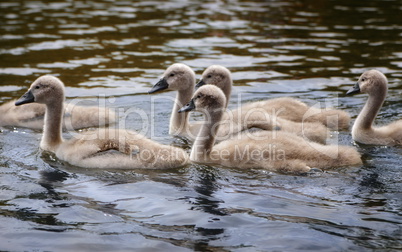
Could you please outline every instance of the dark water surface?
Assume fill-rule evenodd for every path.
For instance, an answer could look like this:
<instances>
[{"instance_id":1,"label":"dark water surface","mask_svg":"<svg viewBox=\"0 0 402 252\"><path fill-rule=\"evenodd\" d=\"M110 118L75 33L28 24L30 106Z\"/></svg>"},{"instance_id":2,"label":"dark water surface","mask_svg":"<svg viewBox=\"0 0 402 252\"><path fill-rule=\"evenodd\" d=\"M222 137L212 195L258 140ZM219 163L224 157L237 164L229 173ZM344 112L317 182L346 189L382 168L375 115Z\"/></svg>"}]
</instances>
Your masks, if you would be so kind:
<instances>
[{"instance_id":1,"label":"dark water surface","mask_svg":"<svg viewBox=\"0 0 402 252\"><path fill-rule=\"evenodd\" d=\"M66 85L67 101L91 105L101 102L121 113L127 128L142 132L160 142L189 149L191 145L184 140L167 135L174 93L166 92L151 96L146 93L171 63L182 62L193 68L199 78L203 70L211 64L221 64L232 70L235 86L230 107L237 107L239 102L293 95L312 105L331 106L346 110L355 118L366 100L366 95L343 96L364 70L374 68L386 73L390 84L389 94L376 122L386 123L400 118L402 83L402 0L352 1L348 0L222 1L17 1L5 0L0 2L1 13L0 18L0 104L21 96L35 79L44 73L59 76ZM365 165L332 170L321 174L298 176L272 173L261 170L245 170L195 165L165 171L101 171L72 167L39 150L41 131L3 126L0 133L0 250L11 251L301 251L402 251L402 147L356 146L363 155ZM333 132L333 141L353 146L350 132ZM143 112L125 114L131 107Z\"/></svg>"}]
</instances>

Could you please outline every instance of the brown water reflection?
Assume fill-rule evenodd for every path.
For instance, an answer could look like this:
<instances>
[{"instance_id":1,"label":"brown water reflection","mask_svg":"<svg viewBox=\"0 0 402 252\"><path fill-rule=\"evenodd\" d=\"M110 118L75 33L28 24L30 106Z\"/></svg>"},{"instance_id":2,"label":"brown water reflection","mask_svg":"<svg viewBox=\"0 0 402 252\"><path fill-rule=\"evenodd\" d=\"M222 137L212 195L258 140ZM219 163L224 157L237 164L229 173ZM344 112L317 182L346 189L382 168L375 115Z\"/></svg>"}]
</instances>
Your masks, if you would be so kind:
<instances>
[{"instance_id":1,"label":"brown water reflection","mask_svg":"<svg viewBox=\"0 0 402 252\"><path fill-rule=\"evenodd\" d=\"M241 102L283 96L294 96L311 104L319 102L347 110L354 118L367 98L363 95L345 98L344 93L365 69L375 68L385 73L390 81L389 95L378 118L379 124L399 119L402 72L402 25L400 21L402 0L376 1L287 1L60 1L6 1L0 2L0 103L20 97L34 79L43 74L52 74L61 78L67 86L67 101L78 99L83 103L97 102L100 96L113 109L126 111L133 107L145 112L155 131L145 133L161 142L189 148L191 144L182 139L168 136L167 129L174 93L167 92L153 96L145 94L171 63L182 62L192 67L199 76L206 67L212 64L222 64L232 71L236 86L230 106L235 107ZM38 151L39 131L4 126L0 132L0 250L55 250L60 251L83 250L106 250L125 251L153 249L159 251L173 250L238 251L290 251L391 250L402 249L402 213L401 148L357 146L365 161L364 166L344 169L308 176L294 176L268 173L260 170L246 171L194 165L171 171L137 171L125 172L93 171L72 167ZM141 131L146 126L138 115L132 114L125 119L128 128ZM349 132L334 132L341 144L353 145Z\"/></svg>"}]
</instances>

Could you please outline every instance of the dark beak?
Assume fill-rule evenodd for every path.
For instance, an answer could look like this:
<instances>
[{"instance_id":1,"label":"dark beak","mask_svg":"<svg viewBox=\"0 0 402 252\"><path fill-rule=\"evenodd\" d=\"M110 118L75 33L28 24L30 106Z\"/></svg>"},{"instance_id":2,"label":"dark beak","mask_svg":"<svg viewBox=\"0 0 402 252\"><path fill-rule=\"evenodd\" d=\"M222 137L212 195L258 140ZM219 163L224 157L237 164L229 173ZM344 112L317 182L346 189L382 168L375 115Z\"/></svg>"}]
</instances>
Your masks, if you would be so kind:
<instances>
[{"instance_id":1,"label":"dark beak","mask_svg":"<svg viewBox=\"0 0 402 252\"><path fill-rule=\"evenodd\" d=\"M346 95L350 95L358 93L360 93L360 90L359 83L356 83L350 90L346 92Z\"/></svg>"},{"instance_id":2,"label":"dark beak","mask_svg":"<svg viewBox=\"0 0 402 252\"><path fill-rule=\"evenodd\" d=\"M206 84L202 79L196 84L195 88L198 88Z\"/></svg>"},{"instance_id":3,"label":"dark beak","mask_svg":"<svg viewBox=\"0 0 402 252\"><path fill-rule=\"evenodd\" d=\"M35 98L31 91L32 90L28 90L24 95L15 102L15 105L18 106L23 104L35 102Z\"/></svg>"},{"instance_id":4,"label":"dark beak","mask_svg":"<svg viewBox=\"0 0 402 252\"><path fill-rule=\"evenodd\" d=\"M193 98L188 104L183 107L178 111L179 113L183 112L187 112L195 109L195 104Z\"/></svg>"},{"instance_id":5,"label":"dark beak","mask_svg":"<svg viewBox=\"0 0 402 252\"><path fill-rule=\"evenodd\" d=\"M167 89L169 86L165 78L160 79L155 85L154 85L150 91L147 92L150 94L157 92L161 90Z\"/></svg>"}]
</instances>

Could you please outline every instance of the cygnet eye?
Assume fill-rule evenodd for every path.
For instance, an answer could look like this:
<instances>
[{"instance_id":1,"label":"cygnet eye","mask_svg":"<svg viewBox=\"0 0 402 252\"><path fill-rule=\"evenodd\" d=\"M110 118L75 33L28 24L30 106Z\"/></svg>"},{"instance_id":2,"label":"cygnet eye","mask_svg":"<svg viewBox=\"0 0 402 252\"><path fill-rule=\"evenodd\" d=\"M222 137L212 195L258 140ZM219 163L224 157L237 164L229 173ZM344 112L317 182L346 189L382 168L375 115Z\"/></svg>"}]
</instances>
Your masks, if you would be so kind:
<instances>
[{"instance_id":1,"label":"cygnet eye","mask_svg":"<svg viewBox=\"0 0 402 252\"><path fill-rule=\"evenodd\" d=\"M41 87L39 85L35 87L35 89L39 89Z\"/></svg>"},{"instance_id":2,"label":"cygnet eye","mask_svg":"<svg viewBox=\"0 0 402 252\"><path fill-rule=\"evenodd\" d=\"M199 95L195 98L201 98L201 95Z\"/></svg>"},{"instance_id":3,"label":"cygnet eye","mask_svg":"<svg viewBox=\"0 0 402 252\"><path fill-rule=\"evenodd\" d=\"M176 74L172 73L168 76L172 77L175 76L175 75Z\"/></svg>"},{"instance_id":4,"label":"cygnet eye","mask_svg":"<svg viewBox=\"0 0 402 252\"><path fill-rule=\"evenodd\" d=\"M365 80L366 82L366 78L362 78L363 83Z\"/></svg>"},{"instance_id":5,"label":"cygnet eye","mask_svg":"<svg viewBox=\"0 0 402 252\"><path fill-rule=\"evenodd\" d=\"M213 75L208 75L207 78L211 78L212 76Z\"/></svg>"}]
</instances>

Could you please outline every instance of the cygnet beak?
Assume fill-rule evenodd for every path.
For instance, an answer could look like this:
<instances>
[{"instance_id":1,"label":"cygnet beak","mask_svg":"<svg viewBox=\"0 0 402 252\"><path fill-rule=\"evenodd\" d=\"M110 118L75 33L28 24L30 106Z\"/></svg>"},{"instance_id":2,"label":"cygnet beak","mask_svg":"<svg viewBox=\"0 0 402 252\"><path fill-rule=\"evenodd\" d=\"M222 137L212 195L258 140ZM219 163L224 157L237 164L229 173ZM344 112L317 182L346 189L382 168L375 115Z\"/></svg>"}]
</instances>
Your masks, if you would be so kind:
<instances>
[{"instance_id":1,"label":"cygnet beak","mask_svg":"<svg viewBox=\"0 0 402 252\"><path fill-rule=\"evenodd\" d=\"M195 87L196 89L206 84L203 80L202 78L196 85Z\"/></svg>"},{"instance_id":2,"label":"cygnet beak","mask_svg":"<svg viewBox=\"0 0 402 252\"><path fill-rule=\"evenodd\" d=\"M169 85L166 80L165 78L161 78L152 88L148 93L151 94L157 92L161 90L167 89L169 86Z\"/></svg>"},{"instance_id":3,"label":"cygnet beak","mask_svg":"<svg viewBox=\"0 0 402 252\"><path fill-rule=\"evenodd\" d=\"M360 88L359 83L356 83L350 90L346 92L346 95L350 95L358 93L360 93Z\"/></svg>"},{"instance_id":4,"label":"cygnet beak","mask_svg":"<svg viewBox=\"0 0 402 252\"><path fill-rule=\"evenodd\" d=\"M28 90L26 93L15 102L15 105L18 106L23 104L35 102L35 98L32 92L30 91L32 90Z\"/></svg>"},{"instance_id":5,"label":"cygnet beak","mask_svg":"<svg viewBox=\"0 0 402 252\"><path fill-rule=\"evenodd\" d=\"M183 112L187 112L195 109L196 108L195 105L194 101L192 98L189 103L183 107L178 111L179 113Z\"/></svg>"}]
</instances>

